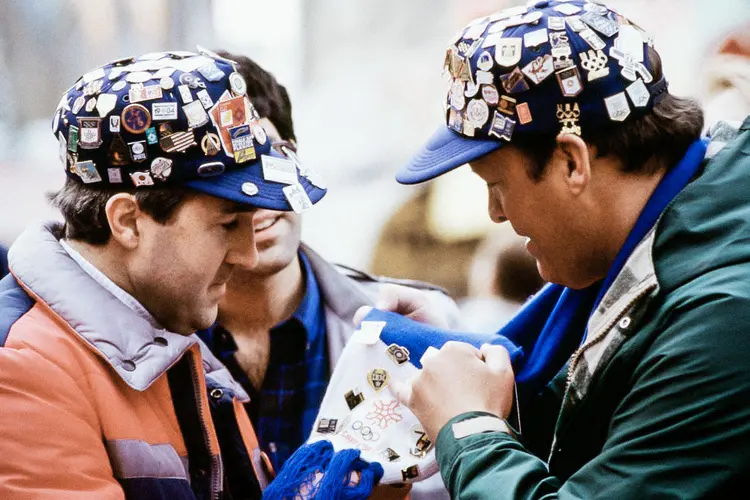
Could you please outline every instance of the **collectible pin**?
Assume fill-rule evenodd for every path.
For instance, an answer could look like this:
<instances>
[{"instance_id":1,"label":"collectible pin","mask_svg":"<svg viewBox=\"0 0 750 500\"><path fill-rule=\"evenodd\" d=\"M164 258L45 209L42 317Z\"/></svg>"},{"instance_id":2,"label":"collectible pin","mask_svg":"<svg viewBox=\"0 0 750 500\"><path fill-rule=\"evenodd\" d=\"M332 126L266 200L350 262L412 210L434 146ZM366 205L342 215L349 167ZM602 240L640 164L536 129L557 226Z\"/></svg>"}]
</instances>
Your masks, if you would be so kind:
<instances>
[{"instance_id":1,"label":"collectible pin","mask_svg":"<svg viewBox=\"0 0 750 500\"><path fill-rule=\"evenodd\" d=\"M588 72L587 75L587 81L591 81L605 77L609 75L608 59L605 53L600 50L588 50L590 51L580 53L579 57L581 61L581 67Z\"/></svg>"},{"instance_id":2,"label":"collectible pin","mask_svg":"<svg viewBox=\"0 0 750 500\"><path fill-rule=\"evenodd\" d=\"M625 121L630 114L631 111L626 96L624 92L621 92L604 99L605 106L611 120L614 121L621 122Z\"/></svg>"},{"instance_id":3,"label":"collectible pin","mask_svg":"<svg viewBox=\"0 0 750 500\"><path fill-rule=\"evenodd\" d=\"M578 103L566 103L564 104L558 104L556 115L561 125L561 134L570 134L581 135L581 131L579 123L580 111Z\"/></svg>"},{"instance_id":4,"label":"collectible pin","mask_svg":"<svg viewBox=\"0 0 750 500\"><path fill-rule=\"evenodd\" d=\"M419 476L419 469L417 465L413 465L401 470L402 476L402 480L407 481L415 479Z\"/></svg>"},{"instance_id":5,"label":"collectible pin","mask_svg":"<svg viewBox=\"0 0 750 500\"><path fill-rule=\"evenodd\" d=\"M476 23L478 24L473 24L467 28L465 32L463 33L462 38L474 40L479 39L482 35L489 24L488 20L487 21Z\"/></svg>"},{"instance_id":6,"label":"collectible pin","mask_svg":"<svg viewBox=\"0 0 750 500\"><path fill-rule=\"evenodd\" d=\"M481 39L477 39L472 44L465 53L465 57L467 58L471 58L482 45L483 41Z\"/></svg>"},{"instance_id":7,"label":"collectible pin","mask_svg":"<svg viewBox=\"0 0 750 500\"><path fill-rule=\"evenodd\" d=\"M491 127L489 131L489 135L504 139L510 142L515 126L516 122L513 120L501 114L497 111L495 111Z\"/></svg>"},{"instance_id":8,"label":"collectible pin","mask_svg":"<svg viewBox=\"0 0 750 500\"><path fill-rule=\"evenodd\" d=\"M206 89L201 89L203 90L198 91L196 95L202 104L205 109L211 108L214 104L214 103Z\"/></svg>"},{"instance_id":9,"label":"collectible pin","mask_svg":"<svg viewBox=\"0 0 750 500\"><path fill-rule=\"evenodd\" d=\"M203 105L200 101L193 101L191 103L184 105L182 109L188 121L188 126L192 129L202 126L209 122L209 117Z\"/></svg>"},{"instance_id":10,"label":"collectible pin","mask_svg":"<svg viewBox=\"0 0 750 500\"><path fill-rule=\"evenodd\" d=\"M160 85L137 86L133 85L128 91L129 101L132 104L149 100L159 99L163 97L163 92Z\"/></svg>"},{"instance_id":11,"label":"collectible pin","mask_svg":"<svg viewBox=\"0 0 750 500\"><path fill-rule=\"evenodd\" d=\"M583 86L578 69L577 67L573 66L557 72L556 75L563 96L568 97L574 97L581 93Z\"/></svg>"},{"instance_id":12,"label":"collectible pin","mask_svg":"<svg viewBox=\"0 0 750 500\"><path fill-rule=\"evenodd\" d=\"M251 126L251 130L252 134L255 139L260 145L264 145L267 141L267 135L264 128L260 124L255 124Z\"/></svg>"},{"instance_id":13,"label":"collectible pin","mask_svg":"<svg viewBox=\"0 0 750 500\"><path fill-rule=\"evenodd\" d=\"M229 74L229 87L235 94L239 96L244 95L247 91L247 84L241 74L235 71L235 72Z\"/></svg>"},{"instance_id":14,"label":"collectible pin","mask_svg":"<svg viewBox=\"0 0 750 500\"><path fill-rule=\"evenodd\" d=\"M112 183L121 183L123 182L122 177L122 173L120 168L108 168L107 170L109 182Z\"/></svg>"},{"instance_id":15,"label":"collectible pin","mask_svg":"<svg viewBox=\"0 0 750 500\"><path fill-rule=\"evenodd\" d=\"M503 40L502 33L496 33L486 36L482 44L482 48L496 47L499 42Z\"/></svg>"},{"instance_id":16,"label":"collectible pin","mask_svg":"<svg viewBox=\"0 0 750 500\"><path fill-rule=\"evenodd\" d=\"M543 56L538 57L522 68L522 72L533 82L538 85L539 84L554 73L553 59L551 55L547 54Z\"/></svg>"},{"instance_id":17,"label":"collectible pin","mask_svg":"<svg viewBox=\"0 0 750 500\"><path fill-rule=\"evenodd\" d=\"M121 124L121 117L116 115L114 115L109 117L109 131L115 133L116 133L120 132Z\"/></svg>"},{"instance_id":18,"label":"collectible pin","mask_svg":"<svg viewBox=\"0 0 750 500\"><path fill-rule=\"evenodd\" d=\"M424 430L419 424L411 428L412 433L417 439L416 443L414 447L410 448L410 453L415 456L419 458L424 457L431 448L433 443L427 436L426 432Z\"/></svg>"},{"instance_id":19,"label":"collectible pin","mask_svg":"<svg viewBox=\"0 0 750 500\"><path fill-rule=\"evenodd\" d=\"M254 196L258 194L259 190L259 189L256 184L255 184L251 182L244 182L241 187L241 191L245 194L249 196Z\"/></svg>"},{"instance_id":20,"label":"collectible pin","mask_svg":"<svg viewBox=\"0 0 750 500\"><path fill-rule=\"evenodd\" d=\"M209 132L202 138L201 143L201 147L205 155L210 156L214 156L218 154L220 150L221 146L219 137L215 134Z\"/></svg>"},{"instance_id":21,"label":"collectible pin","mask_svg":"<svg viewBox=\"0 0 750 500\"><path fill-rule=\"evenodd\" d=\"M60 162L64 164L67 169L67 150L68 152L67 143L64 134L59 134L58 139L58 155Z\"/></svg>"},{"instance_id":22,"label":"collectible pin","mask_svg":"<svg viewBox=\"0 0 750 500\"><path fill-rule=\"evenodd\" d=\"M561 17L553 16L548 16L548 27L550 30L561 31L565 30L565 18Z\"/></svg>"},{"instance_id":23,"label":"collectible pin","mask_svg":"<svg viewBox=\"0 0 750 500\"><path fill-rule=\"evenodd\" d=\"M79 130L77 126L71 125L68 131L68 150L74 153L77 152L78 148L79 134Z\"/></svg>"},{"instance_id":24,"label":"collectible pin","mask_svg":"<svg viewBox=\"0 0 750 500\"><path fill-rule=\"evenodd\" d=\"M211 177L222 174L226 168L224 164L220 162L208 162L210 163L205 163L199 166L197 170L197 174L202 177ZM256 191L252 194L257 194L257 185L255 189Z\"/></svg>"},{"instance_id":25,"label":"collectible pin","mask_svg":"<svg viewBox=\"0 0 750 500\"><path fill-rule=\"evenodd\" d=\"M536 47L540 45L549 41L549 37L548 32L546 28L542 28L526 33L524 36L524 43L526 47Z\"/></svg>"},{"instance_id":26,"label":"collectible pin","mask_svg":"<svg viewBox=\"0 0 750 500\"><path fill-rule=\"evenodd\" d=\"M647 106L650 100L650 94L642 79L639 78L633 83L626 87L626 91L635 107L642 108Z\"/></svg>"},{"instance_id":27,"label":"collectible pin","mask_svg":"<svg viewBox=\"0 0 750 500\"><path fill-rule=\"evenodd\" d=\"M123 80L121 80L116 82L112 85L111 90L115 92L119 92L120 90L124 89L127 84L127 82Z\"/></svg>"},{"instance_id":28,"label":"collectible pin","mask_svg":"<svg viewBox=\"0 0 750 500\"><path fill-rule=\"evenodd\" d=\"M159 140L159 137L156 131L156 128L152 126L147 129L145 133L147 142L150 145L158 144Z\"/></svg>"},{"instance_id":29,"label":"collectible pin","mask_svg":"<svg viewBox=\"0 0 750 500\"><path fill-rule=\"evenodd\" d=\"M86 111L90 113L94 111L97 102L97 98L95 97L91 97L86 104L85 109Z\"/></svg>"},{"instance_id":30,"label":"collectible pin","mask_svg":"<svg viewBox=\"0 0 750 500\"><path fill-rule=\"evenodd\" d=\"M503 95L501 96L497 107L498 111L511 116L515 114L516 108L516 103L517 103L516 99Z\"/></svg>"},{"instance_id":31,"label":"collectible pin","mask_svg":"<svg viewBox=\"0 0 750 500\"><path fill-rule=\"evenodd\" d=\"M459 80L453 80L455 81L451 84L449 98L451 107L457 110L462 110L465 106L466 103L464 95L464 83Z\"/></svg>"},{"instance_id":32,"label":"collectible pin","mask_svg":"<svg viewBox=\"0 0 750 500\"><path fill-rule=\"evenodd\" d=\"M177 132L161 137L159 143L162 150L169 153L176 152L183 152L192 146L196 145L195 136L193 130L189 130L187 131Z\"/></svg>"},{"instance_id":33,"label":"collectible pin","mask_svg":"<svg viewBox=\"0 0 750 500\"><path fill-rule=\"evenodd\" d=\"M464 120L462 126L462 134L468 137L473 137L475 136L475 132L476 126L471 122L467 120Z\"/></svg>"},{"instance_id":34,"label":"collectible pin","mask_svg":"<svg viewBox=\"0 0 750 500\"><path fill-rule=\"evenodd\" d=\"M193 97L189 86L187 85L179 85L178 88L179 93L184 104L187 104L193 102Z\"/></svg>"},{"instance_id":35,"label":"collectible pin","mask_svg":"<svg viewBox=\"0 0 750 500\"><path fill-rule=\"evenodd\" d=\"M301 213L312 208L313 205L306 192L300 184L292 184L294 185L283 186L282 190L287 200L295 213Z\"/></svg>"},{"instance_id":36,"label":"collectible pin","mask_svg":"<svg viewBox=\"0 0 750 500\"><path fill-rule=\"evenodd\" d=\"M96 149L102 144L101 131L101 118L83 117L78 117L79 136L78 143L82 149Z\"/></svg>"},{"instance_id":37,"label":"collectible pin","mask_svg":"<svg viewBox=\"0 0 750 500\"><path fill-rule=\"evenodd\" d=\"M481 128L486 123L489 118L489 109L487 104L484 100L476 99L472 99L467 106L465 119L477 128Z\"/></svg>"},{"instance_id":38,"label":"collectible pin","mask_svg":"<svg viewBox=\"0 0 750 500\"><path fill-rule=\"evenodd\" d=\"M150 170L154 178L161 181L166 181L172 172L173 160L161 157L157 157L152 161Z\"/></svg>"},{"instance_id":39,"label":"collectible pin","mask_svg":"<svg viewBox=\"0 0 750 500\"><path fill-rule=\"evenodd\" d=\"M617 23L592 11L588 11L580 16L580 19L596 31L607 37L611 37L619 31L619 27Z\"/></svg>"},{"instance_id":40,"label":"collectible pin","mask_svg":"<svg viewBox=\"0 0 750 500\"><path fill-rule=\"evenodd\" d=\"M477 68L484 71L489 71L494 64L494 60L492 56L489 51L485 51L480 54L477 60Z\"/></svg>"},{"instance_id":41,"label":"collectible pin","mask_svg":"<svg viewBox=\"0 0 750 500\"><path fill-rule=\"evenodd\" d=\"M581 7L571 4L567 3L563 3L553 7L556 11L560 12L565 15L573 15L578 13L581 11Z\"/></svg>"},{"instance_id":42,"label":"collectible pin","mask_svg":"<svg viewBox=\"0 0 750 500\"><path fill-rule=\"evenodd\" d=\"M125 81L132 83L143 83L148 81L152 79L151 73L144 71L137 71L129 73L125 76Z\"/></svg>"},{"instance_id":43,"label":"collectible pin","mask_svg":"<svg viewBox=\"0 0 750 500\"><path fill-rule=\"evenodd\" d=\"M152 103L151 108L152 119L155 121L172 120L176 120L178 115L177 114L177 102L161 102L159 103Z\"/></svg>"},{"instance_id":44,"label":"collectible pin","mask_svg":"<svg viewBox=\"0 0 750 500\"><path fill-rule=\"evenodd\" d=\"M96 80L86 84L83 88L83 95L87 97L94 96L98 94L101 90L103 85L103 80Z\"/></svg>"},{"instance_id":45,"label":"collectible pin","mask_svg":"<svg viewBox=\"0 0 750 500\"><path fill-rule=\"evenodd\" d=\"M387 347L386 352L391 358L395 363L400 365L406 363L410 358L410 354L407 348L400 346L396 344L391 344Z\"/></svg>"},{"instance_id":46,"label":"collectible pin","mask_svg":"<svg viewBox=\"0 0 750 500\"><path fill-rule=\"evenodd\" d=\"M448 113L448 127L458 133L463 133L463 113L455 109L451 108Z\"/></svg>"},{"instance_id":47,"label":"collectible pin","mask_svg":"<svg viewBox=\"0 0 750 500\"><path fill-rule=\"evenodd\" d=\"M501 76L501 82L507 94L511 94L525 91L529 89L528 85L525 81L523 74L519 68L515 67L512 72Z\"/></svg>"},{"instance_id":48,"label":"collectible pin","mask_svg":"<svg viewBox=\"0 0 750 500\"><path fill-rule=\"evenodd\" d=\"M161 88L165 90L171 90L175 85L174 81L171 77L167 76L165 76L160 79L159 83Z\"/></svg>"},{"instance_id":49,"label":"collectible pin","mask_svg":"<svg viewBox=\"0 0 750 500\"><path fill-rule=\"evenodd\" d=\"M635 81L639 74L645 83L650 83L654 80L652 76L645 66L641 63L634 61L630 54L621 51L613 47L609 51L610 56L618 60L618 62L622 68L621 71L621 75L625 78L631 81Z\"/></svg>"},{"instance_id":50,"label":"collectible pin","mask_svg":"<svg viewBox=\"0 0 750 500\"><path fill-rule=\"evenodd\" d=\"M215 63L212 60L199 67L197 70L207 81L214 82L221 80L225 75L225 73L219 69Z\"/></svg>"},{"instance_id":51,"label":"collectible pin","mask_svg":"<svg viewBox=\"0 0 750 500\"><path fill-rule=\"evenodd\" d=\"M476 73L476 83L479 85L485 84L488 85L492 85L494 81L494 77L491 72L478 70Z\"/></svg>"},{"instance_id":52,"label":"collectible pin","mask_svg":"<svg viewBox=\"0 0 750 500\"><path fill-rule=\"evenodd\" d=\"M581 21L579 16L571 16L566 18L566 21L570 27L574 32L580 33L587 28L586 24Z\"/></svg>"},{"instance_id":53,"label":"collectible pin","mask_svg":"<svg viewBox=\"0 0 750 500\"><path fill-rule=\"evenodd\" d=\"M558 55L553 56L553 66L554 70L558 71L570 68L575 66L570 53Z\"/></svg>"},{"instance_id":54,"label":"collectible pin","mask_svg":"<svg viewBox=\"0 0 750 500\"><path fill-rule=\"evenodd\" d=\"M518 63L521 60L523 39L519 38L502 38L497 44L495 48L495 60L500 66L507 67L511 67Z\"/></svg>"},{"instance_id":55,"label":"collectible pin","mask_svg":"<svg viewBox=\"0 0 750 500\"><path fill-rule=\"evenodd\" d=\"M121 122L123 127L129 132L135 134L142 134L151 124L151 116L147 108L140 104L130 104L124 108L121 114Z\"/></svg>"},{"instance_id":56,"label":"collectible pin","mask_svg":"<svg viewBox=\"0 0 750 500\"><path fill-rule=\"evenodd\" d=\"M103 68L98 68L83 75L82 79L83 83L87 84L96 80L99 80L105 77L105 73Z\"/></svg>"},{"instance_id":57,"label":"collectible pin","mask_svg":"<svg viewBox=\"0 0 750 500\"><path fill-rule=\"evenodd\" d=\"M287 159L277 158L262 154L261 159L263 176L265 180L289 185L298 183L297 168L293 161ZM235 155L238 149L235 146Z\"/></svg>"},{"instance_id":58,"label":"collectible pin","mask_svg":"<svg viewBox=\"0 0 750 500\"><path fill-rule=\"evenodd\" d=\"M584 10L587 12L591 12L599 16L606 16L609 11L605 6L594 3L587 2L584 6Z\"/></svg>"},{"instance_id":59,"label":"collectible pin","mask_svg":"<svg viewBox=\"0 0 750 500\"><path fill-rule=\"evenodd\" d=\"M335 434L337 427L338 419L331 419L321 418L318 422L316 429L318 433L325 434Z\"/></svg>"},{"instance_id":60,"label":"collectible pin","mask_svg":"<svg viewBox=\"0 0 750 500\"><path fill-rule=\"evenodd\" d=\"M396 451L391 448L386 448L382 453L383 457L390 462L394 462L399 460L400 456Z\"/></svg>"},{"instance_id":61,"label":"collectible pin","mask_svg":"<svg viewBox=\"0 0 750 500\"><path fill-rule=\"evenodd\" d=\"M73 114L77 114L83 107L86 101L84 95L79 95L74 102L71 110Z\"/></svg>"},{"instance_id":62,"label":"collectible pin","mask_svg":"<svg viewBox=\"0 0 750 500\"><path fill-rule=\"evenodd\" d=\"M187 72L181 74L179 78L179 83L181 84L188 85L192 89L200 88L205 89L206 87L204 82L191 73Z\"/></svg>"},{"instance_id":63,"label":"collectible pin","mask_svg":"<svg viewBox=\"0 0 750 500\"><path fill-rule=\"evenodd\" d=\"M146 140L141 140L128 143L130 154L132 161L137 162L142 162L147 159Z\"/></svg>"},{"instance_id":64,"label":"collectible pin","mask_svg":"<svg viewBox=\"0 0 750 500\"><path fill-rule=\"evenodd\" d=\"M240 125L229 129L233 152L233 156L236 163L242 163L256 159L256 152L254 146L250 129L248 125Z\"/></svg>"},{"instance_id":65,"label":"collectible pin","mask_svg":"<svg viewBox=\"0 0 750 500\"><path fill-rule=\"evenodd\" d=\"M532 117L528 103L521 103L516 106L516 110L520 124L523 125L530 123L533 121Z\"/></svg>"},{"instance_id":66,"label":"collectible pin","mask_svg":"<svg viewBox=\"0 0 750 500\"><path fill-rule=\"evenodd\" d=\"M596 50L600 50L604 49L608 45L590 28L586 28L578 34L592 49Z\"/></svg>"},{"instance_id":67,"label":"collectible pin","mask_svg":"<svg viewBox=\"0 0 750 500\"><path fill-rule=\"evenodd\" d=\"M489 105L493 106L498 104L499 100L499 93L495 87L491 85L486 85L482 87L482 96L485 101Z\"/></svg>"},{"instance_id":68,"label":"collectible pin","mask_svg":"<svg viewBox=\"0 0 750 500\"><path fill-rule=\"evenodd\" d=\"M641 33L638 29L631 25L621 25L618 35L614 42L614 47L619 50L630 55L633 61L640 63L644 62L644 44Z\"/></svg>"},{"instance_id":69,"label":"collectible pin","mask_svg":"<svg viewBox=\"0 0 750 500\"><path fill-rule=\"evenodd\" d=\"M389 379L390 377L388 373L385 369L379 369L377 368L370 371L367 376L368 382L373 389L377 392L379 392L388 385Z\"/></svg>"},{"instance_id":70,"label":"collectible pin","mask_svg":"<svg viewBox=\"0 0 750 500\"><path fill-rule=\"evenodd\" d=\"M149 172L135 172L130 174L131 179L135 187L150 186L154 185L153 180Z\"/></svg>"},{"instance_id":71,"label":"collectible pin","mask_svg":"<svg viewBox=\"0 0 750 500\"><path fill-rule=\"evenodd\" d=\"M82 181L86 184L94 183L102 181L102 179L96 168L94 162L89 160L90 161L77 162L75 165L75 173L80 177Z\"/></svg>"},{"instance_id":72,"label":"collectible pin","mask_svg":"<svg viewBox=\"0 0 750 500\"><path fill-rule=\"evenodd\" d=\"M153 75L154 79L158 79L162 80L162 79L170 77L177 69L173 67L163 67L157 71ZM174 80L172 80L172 86L174 86ZM167 90L169 89L164 89Z\"/></svg>"},{"instance_id":73,"label":"collectible pin","mask_svg":"<svg viewBox=\"0 0 750 500\"><path fill-rule=\"evenodd\" d=\"M347 404L350 410L352 410L360 404L365 400L364 396L359 389L355 387L355 388L347 392L344 396Z\"/></svg>"},{"instance_id":74,"label":"collectible pin","mask_svg":"<svg viewBox=\"0 0 750 500\"><path fill-rule=\"evenodd\" d=\"M472 82L467 82L466 85L466 89L464 92L465 97L473 97L478 93L480 86Z\"/></svg>"},{"instance_id":75,"label":"collectible pin","mask_svg":"<svg viewBox=\"0 0 750 500\"><path fill-rule=\"evenodd\" d=\"M128 147L122 137L119 133L114 133L111 139L108 154L109 154L110 164L118 166L126 165L131 162L128 157L129 153Z\"/></svg>"}]
</instances>

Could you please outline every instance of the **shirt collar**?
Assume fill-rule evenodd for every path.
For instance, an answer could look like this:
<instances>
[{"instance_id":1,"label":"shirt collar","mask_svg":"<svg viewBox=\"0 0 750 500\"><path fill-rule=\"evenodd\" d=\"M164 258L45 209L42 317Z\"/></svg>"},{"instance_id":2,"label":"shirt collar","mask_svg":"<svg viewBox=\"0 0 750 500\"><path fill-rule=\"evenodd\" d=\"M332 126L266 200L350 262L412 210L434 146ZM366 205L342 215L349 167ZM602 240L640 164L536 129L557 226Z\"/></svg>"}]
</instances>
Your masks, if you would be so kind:
<instances>
[{"instance_id":1,"label":"shirt collar","mask_svg":"<svg viewBox=\"0 0 750 500\"><path fill-rule=\"evenodd\" d=\"M308 258L303 252L298 252L305 279L305 293L302 301L292 316L292 317L300 322L306 331L308 343L314 341L320 329L319 328L321 297L319 287Z\"/></svg>"},{"instance_id":2,"label":"shirt collar","mask_svg":"<svg viewBox=\"0 0 750 500\"><path fill-rule=\"evenodd\" d=\"M60 240L60 245L68 254L81 268L84 271L101 286L108 291L135 313L147 321L153 328L160 329L162 328L150 312L131 295L116 284L109 278L68 244L65 240Z\"/></svg>"}]
</instances>

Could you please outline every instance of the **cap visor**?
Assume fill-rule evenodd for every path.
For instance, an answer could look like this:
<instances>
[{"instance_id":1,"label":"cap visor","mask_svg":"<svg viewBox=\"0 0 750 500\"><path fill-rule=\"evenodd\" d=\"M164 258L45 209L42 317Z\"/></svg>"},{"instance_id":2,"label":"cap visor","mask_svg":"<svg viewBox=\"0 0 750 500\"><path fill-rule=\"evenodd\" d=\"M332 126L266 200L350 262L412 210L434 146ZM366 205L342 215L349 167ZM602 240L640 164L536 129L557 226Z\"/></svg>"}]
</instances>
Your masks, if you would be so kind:
<instances>
[{"instance_id":1,"label":"cap visor","mask_svg":"<svg viewBox=\"0 0 750 500\"><path fill-rule=\"evenodd\" d=\"M467 138L451 130L447 126L443 126L429 139L420 152L415 155L396 175L396 180L402 184L417 184L434 178L478 158L503 146L506 142L499 140L483 140Z\"/></svg>"},{"instance_id":2,"label":"cap visor","mask_svg":"<svg viewBox=\"0 0 750 500\"><path fill-rule=\"evenodd\" d=\"M263 176L262 163L260 157L256 161L243 168L229 170L220 175L187 182L185 186L209 195L261 208L282 211L292 211L293 207L289 203L283 191L287 184L265 180ZM321 200L327 191L314 185L298 172L298 182L304 189L313 204ZM253 195L246 194L241 187L246 183L251 183L258 187L257 193ZM272 149L267 155L278 158L287 158L274 150Z\"/></svg>"}]
</instances>

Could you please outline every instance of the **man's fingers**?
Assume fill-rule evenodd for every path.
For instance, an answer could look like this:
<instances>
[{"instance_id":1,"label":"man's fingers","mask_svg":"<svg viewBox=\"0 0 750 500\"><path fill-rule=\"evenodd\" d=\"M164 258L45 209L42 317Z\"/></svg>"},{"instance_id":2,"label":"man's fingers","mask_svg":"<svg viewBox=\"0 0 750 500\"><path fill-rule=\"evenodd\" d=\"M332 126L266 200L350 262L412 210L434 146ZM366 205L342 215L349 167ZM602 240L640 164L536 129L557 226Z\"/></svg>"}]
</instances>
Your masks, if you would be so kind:
<instances>
[{"instance_id":1,"label":"man's fingers","mask_svg":"<svg viewBox=\"0 0 750 500\"><path fill-rule=\"evenodd\" d=\"M505 347L497 345L485 344L481 346L480 351L484 359L485 363L491 371L497 373L505 371L511 366L509 354Z\"/></svg>"},{"instance_id":2,"label":"man's fingers","mask_svg":"<svg viewBox=\"0 0 750 500\"><path fill-rule=\"evenodd\" d=\"M356 327L366 316L374 308L369 306L363 306L358 309L354 315L353 319L353 323Z\"/></svg>"},{"instance_id":3,"label":"man's fingers","mask_svg":"<svg viewBox=\"0 0 750 500\"><path fill-rule=\"evenodd\" d=\"M397 380L391 380L389 383L390 389L391 391L399 401L401 403L408 407L410 406L412 397L412 389L411 380L404 382Z\"/></svg>"}]
</instances>

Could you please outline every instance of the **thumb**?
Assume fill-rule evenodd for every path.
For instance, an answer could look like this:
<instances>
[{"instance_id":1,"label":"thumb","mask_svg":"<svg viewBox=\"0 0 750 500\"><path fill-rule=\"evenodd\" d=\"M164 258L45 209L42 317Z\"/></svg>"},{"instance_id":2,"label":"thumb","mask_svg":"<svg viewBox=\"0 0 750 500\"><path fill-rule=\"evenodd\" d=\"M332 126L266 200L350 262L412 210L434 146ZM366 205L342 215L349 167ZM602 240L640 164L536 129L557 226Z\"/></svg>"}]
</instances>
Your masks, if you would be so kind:
<instances>
[{"instance_id":1,"label":"thumb","mask_svg":"<svg viewBox=\"0 0 750 500\"><path fill-rule=\"evenodd\" d=\"M373 307L367 306L361 306L355 313L353 317L353 322L354 326L358 326L361 321L366 317L369 312L373 310Z\"/></svg>"},{"instance_id":2,"label":"thumb","mask_svg":"<svg viewBox=\"0 0 750 500\"><path fill-rule=\"evenodd\" d=\"M404 381L396 380L392 380L389 384L390 389L399 402L409 407L412 401L412 389L411 380Z\"/></svg>"},{"instance_id":3,"label":"thumb","mask_svg":"<svg viewBox=\"0 0 750 500\"><path fill-rule=\"evenodd\" d=\"M512 372L512 368L509 354L505 346L485 344L481 346L480 351L484 359L485 363L492 372L499 373L510 369Z\"/></svg>"},{"instance_id":4,"label":"thumb","mask_svg":"<svg viewBox=\"0 0 750 500\"><path fill-rule=\"evenodd\" d=\"M398 289L392 286L383 286L381 290L375 306L378 309L385 311L398 311L399 300Z\"/></svg>"}]
</instances>

